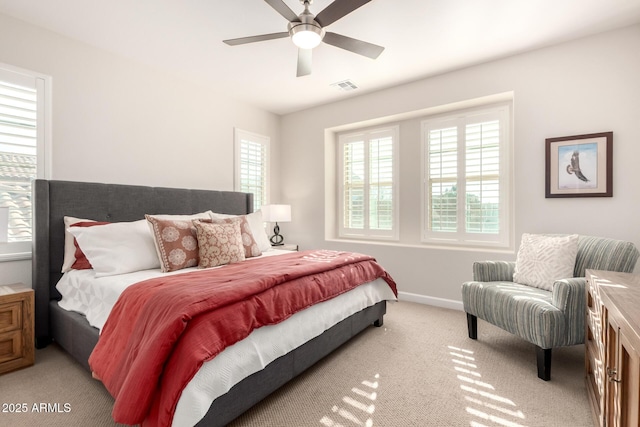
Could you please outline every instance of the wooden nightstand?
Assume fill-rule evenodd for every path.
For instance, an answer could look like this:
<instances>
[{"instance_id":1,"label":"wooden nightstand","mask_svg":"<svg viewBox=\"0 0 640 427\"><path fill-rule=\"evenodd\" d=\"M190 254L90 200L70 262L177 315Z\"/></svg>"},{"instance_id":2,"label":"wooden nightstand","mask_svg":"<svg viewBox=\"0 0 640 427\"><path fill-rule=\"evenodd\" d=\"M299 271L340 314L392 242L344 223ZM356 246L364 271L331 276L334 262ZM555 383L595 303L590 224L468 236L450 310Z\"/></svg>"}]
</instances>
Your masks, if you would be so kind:
<instances>
[{"instance_id":1,"label":"wooden nightstand","mask_svg":"<svg viewBox=\"0 0 640 427\"><path fill-rule=\"evenodd\" d=\"M34 363L34 290L22 284L0 285L0 374L35 364Z\"/></svg>"}]
</instances>

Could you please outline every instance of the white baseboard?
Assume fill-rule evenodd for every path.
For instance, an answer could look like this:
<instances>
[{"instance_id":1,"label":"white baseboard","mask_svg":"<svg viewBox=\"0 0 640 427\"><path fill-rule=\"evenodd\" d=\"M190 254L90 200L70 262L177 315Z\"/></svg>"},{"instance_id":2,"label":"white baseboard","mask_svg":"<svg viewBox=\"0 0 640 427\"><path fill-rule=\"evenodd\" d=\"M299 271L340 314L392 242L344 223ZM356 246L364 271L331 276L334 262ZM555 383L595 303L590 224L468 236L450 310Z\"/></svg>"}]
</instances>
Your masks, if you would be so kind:
<instances>
[{"instance_id":1,"label":"white baseboard","mask_svg":"<svg viewBox=\"0 0 640 427\"><path fill-rule=\"evenodd\" d=\"M463 305L461 301L452 300L435 297L433 297L417 294L398 291L398 299L401 301L405 301L412 302L429 305L462 311L464 310Z\"/></svg>"}]
</instances>

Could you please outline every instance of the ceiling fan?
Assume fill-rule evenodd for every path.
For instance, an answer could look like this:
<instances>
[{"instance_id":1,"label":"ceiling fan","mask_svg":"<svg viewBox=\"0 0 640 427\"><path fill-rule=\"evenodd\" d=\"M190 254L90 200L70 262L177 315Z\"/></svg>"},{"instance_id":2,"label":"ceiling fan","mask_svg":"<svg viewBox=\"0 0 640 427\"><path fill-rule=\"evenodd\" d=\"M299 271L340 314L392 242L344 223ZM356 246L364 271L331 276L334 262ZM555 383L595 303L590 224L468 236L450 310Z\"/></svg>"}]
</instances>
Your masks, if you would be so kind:
<instances>
[{"instance_id":1,"label":"ceiling fan","mask_svg":"<svg viewBox=\"0 0 640 427\"><path fill-rule=\"evenodd\" d=\"M226 44L232 46L280 38L291 37L293 42L298 48L297 77L311 74L312 50L322 42L374 59L378 57L385 48L380 46L324 30L326 27L372 0L336 0L315 16L309 10L309 6L314 0L299 0L304 6L304 10L300 15L296 15L282 0L264 0L288 21L288 31L224 40Z\"/></svg>"}]
</instances>

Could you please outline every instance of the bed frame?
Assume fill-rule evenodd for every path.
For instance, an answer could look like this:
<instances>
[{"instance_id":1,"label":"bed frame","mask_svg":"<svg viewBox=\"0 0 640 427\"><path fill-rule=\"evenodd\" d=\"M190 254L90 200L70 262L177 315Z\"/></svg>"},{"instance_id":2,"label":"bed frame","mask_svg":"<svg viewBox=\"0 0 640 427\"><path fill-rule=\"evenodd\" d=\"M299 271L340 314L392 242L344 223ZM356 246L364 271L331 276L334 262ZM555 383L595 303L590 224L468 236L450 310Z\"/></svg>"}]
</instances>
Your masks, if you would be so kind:
<instances>
[{"instance_id":1,"label":"bed frame","mask_svg":"<svg viewBox=\"0 0 640 427\"><path fill-rule=\"evenodd\" d=\"M140 220L147 214L190 214L211 210L215 212L230 214L245 214L253 211L253 195L239 192L198 190L48 180L35 180L33 186L34 220L33 253L33 287L35 291L35 336L37 348L42 348L54 341L89 371L88 358L97 342L99 334L97 329L91 326L83 315L67 311L59 307L58 301L61 297L55 287L61 276L64 248L64 216L68 216L114 222ZM227 393L214 401L206 415L198 424L204 426L221 426L227 424L284 384L295 377L370 325L382 326L387 303L383 301L353 315L327 330L324 333L272 362L268 366L237 384Z\"/></svg>"}]
</instances>

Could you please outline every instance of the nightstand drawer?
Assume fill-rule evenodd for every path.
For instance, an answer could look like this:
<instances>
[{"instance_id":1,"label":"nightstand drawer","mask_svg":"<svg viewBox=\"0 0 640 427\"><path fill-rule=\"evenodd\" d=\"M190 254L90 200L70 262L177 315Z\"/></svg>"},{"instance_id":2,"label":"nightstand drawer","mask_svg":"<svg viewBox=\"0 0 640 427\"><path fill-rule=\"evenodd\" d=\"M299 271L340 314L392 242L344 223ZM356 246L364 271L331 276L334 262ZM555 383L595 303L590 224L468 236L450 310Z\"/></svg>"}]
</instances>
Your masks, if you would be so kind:
<instances>
[{"instance_id":1,"label":"nightstand drawer","mask_svg":"<svg viewBox=\"0 0 640 427\"><path fill-rule=\"evenodd\" d=\"M21 330L16 331L0 334L0 363L2 363L23 357L22 334Z\"/></svg>"},{"instance_id":2,"label":"nightstand drawer","mask_svg":"<svg viewBox=\"0 0 640 427\"><path fill-rule=\"evenodd\" d=\"M0 285L0 374L33 365L35 353L34 344L34 290L22 284Z\"/></svg>"},{"instance_id":3,"label":"nightstand drawer","mask_svg":"<svg viewBox=\"0 0 640 427\"><path fill-rule=\"evenodd\" d=\"M22 302L20 301L7 304L0 304L0 334L11 331L20 330L22 327L21 318L22 320Z\"/></svg>"}]
</instances>

